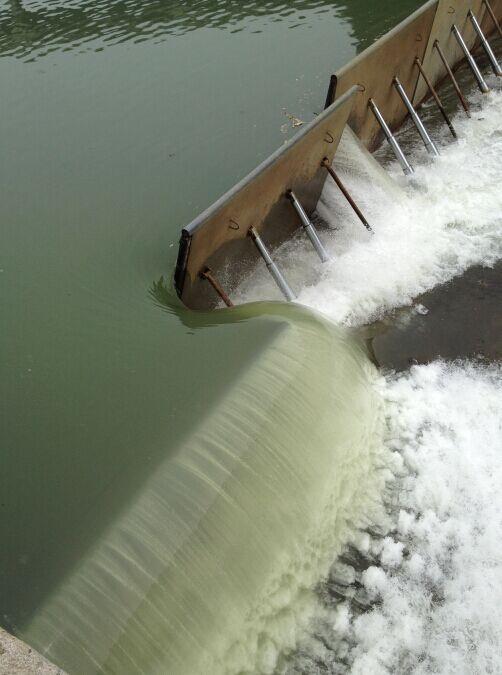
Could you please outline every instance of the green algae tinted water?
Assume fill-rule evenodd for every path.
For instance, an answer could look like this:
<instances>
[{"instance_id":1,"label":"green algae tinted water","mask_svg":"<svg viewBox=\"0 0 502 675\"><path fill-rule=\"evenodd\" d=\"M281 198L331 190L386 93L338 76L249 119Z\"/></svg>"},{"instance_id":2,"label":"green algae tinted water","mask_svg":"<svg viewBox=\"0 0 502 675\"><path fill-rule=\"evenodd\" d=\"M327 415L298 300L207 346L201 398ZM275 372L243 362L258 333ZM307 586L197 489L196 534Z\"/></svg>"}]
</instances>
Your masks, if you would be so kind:
<instances>
[{"instance_id":1,"label":"green algae tinted water","mask_svg":"<svg viewBox=\"0 0 502 675\"><path fill-rule=\"evenodd\" d=\"M307 121L322 109L330 74L418 6L420 1L385 0L260 2L216 2L3 0L0 4L0 114L2 213L0 257L1 354L0 593L1 624L17 633L23 630L106 528L111 526L165 459L176 454L184 439L211 413L239 377L274 341L283 321L262 312L195 315L178 307L170 289L179 229L295 132L285 112Z\"/></svg>"}]
</instances>

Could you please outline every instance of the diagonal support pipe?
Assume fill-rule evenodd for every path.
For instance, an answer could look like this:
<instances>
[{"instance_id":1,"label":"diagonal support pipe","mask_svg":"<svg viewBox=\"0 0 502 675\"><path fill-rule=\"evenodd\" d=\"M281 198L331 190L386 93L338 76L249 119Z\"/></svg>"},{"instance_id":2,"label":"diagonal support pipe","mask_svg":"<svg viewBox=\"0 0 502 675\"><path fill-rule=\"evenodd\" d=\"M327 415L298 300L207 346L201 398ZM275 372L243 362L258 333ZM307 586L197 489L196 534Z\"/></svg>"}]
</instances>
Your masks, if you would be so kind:
<instances>
[{"instance_id":1,"label":"diagonal support pipe","mask_svg":"<svg viewBox=\"0 0 502 675\"><path fill-rule=\"evenodd\" d=\"M475 31L476 32L489 59L492 67L494 71L497 76L502 76L502 70L492 49L479 24L471 9L468 14Z\"/></svg>"},{"instance_id":2,"label":"diagonal support pipe","mask_svg":"<svg viewBox=\"0 0 502 675\"><path fill-rule=\"evenodd\" d=\"M293 192L290 189L286 194L287 198L289 199L297 214L302 224L302 226L310 240L319 257L323 263L329 261L329 256L320 239L315 228L303 207Z\"/></svg>"},{"instance_id":3,"label":"diagonal support pipe","mask_svg":"<svg viewBox=\"0 0 502 675\"><path fill-rule=\"evenodd\" d=\"M264 261L268 270L287 301L293 301L295 296L284 277L277 266L272 259L266 246L258 233L254 227L250 227L248 233L250 237L251 237Z\"/></svg>"},{"instance_id":4,"label":"diagonal support pipe","mask_svg":"<svg viewBox=\"0 0 502 675\"><path fill-rule=\"evenodd\" d=\"M364 226L369 232L374 232L366 219L337 174L332 167L328 159L329 158L324 158L321 164L327 171L338 187Z\"/></svg>"},{"instance_id":5,"label":"diagonal support pipe","mask_svg":"<svg viewBox=\"0 0 502 675\"><path fill-rule=\"evenodd\" d=\"M225 291L215 276L210 268L206 267L203 271L200 272L200 277L208 281L227 307L233 307L234 305Z\"/></svg>"},{"instance_id":6,"label":"diagonal support pipe","mask_svg":"<svg viewBox=\"0 0 502 675\"><path fill-rule=\"evenodd\" d=\"M442 115L444 120L449 128L451 133L454 138L457 138L457 135L452 123L445 109L439 96L436 91L423 67L421 60L416 56L415 62L422 76Z\"/></svg>"},{"instance_id":7,"label":"diagonal support pipe","mask_svg":"<svg viewBox=\"0 0 502 675\"><path fill-rule=\"evenodd\" d=\"M423 141L428 153L433 156L439 156L440 153L435 144L429 135L421 119L413 106L404 89L401 83L397 77L394 77L393 83L402 99L418 131Z\"/></svg>"},{"instance_id":8,"label":"diagonal support pipe","mask_svg":"<svg viewBox=\"0 0 502 675\"><path fill-rule=\"evenodd\" d=\"M483 4L485 5L487 11L491 18L493 23L497 30L501 38L502 36L502 30L499 22L493 10L489 1L487 0L483 0Z\"/></svg>"},{"instance_id":9,"label":"diagonal support pipe","mask_svg":"<svg viewBox=\"0 0 502 675\"><path fill-rule=\"evenodd\" d=\"M368 102L368 105L372 111L380 125L386 137L388 142L392 149L406 176L414 173L413 169L406 158L398 142L392 133L384 118L374 100L371 97Z\"/></svg>"},{"instance_id":10,"label":"diagonal support pipe","mask_svg":"<svg viewBox=\"0 0 502 675\"><path fill-rule=\"evenodd\" d=\"M483 77L476 62L473 57L468 48L460 32L455 24L452 27L452 31L460 46L465 56L477 82L480 89L482 93L488 93L490 90Z\"/></svg>"},{"instance_id":11,"label":"diagonal support pipe","mask_svg":"<svg viewBox=\"0 0 502 675\"><path fill-rule=\"evenodd\" d=\"M463 108L466 113L467 117L471 117L469 105L462 92L451 68L446 57L441 48L438 40L435 40L434 45L441 59L452 84L459 99Z\"/></svg>"}]
</instances>

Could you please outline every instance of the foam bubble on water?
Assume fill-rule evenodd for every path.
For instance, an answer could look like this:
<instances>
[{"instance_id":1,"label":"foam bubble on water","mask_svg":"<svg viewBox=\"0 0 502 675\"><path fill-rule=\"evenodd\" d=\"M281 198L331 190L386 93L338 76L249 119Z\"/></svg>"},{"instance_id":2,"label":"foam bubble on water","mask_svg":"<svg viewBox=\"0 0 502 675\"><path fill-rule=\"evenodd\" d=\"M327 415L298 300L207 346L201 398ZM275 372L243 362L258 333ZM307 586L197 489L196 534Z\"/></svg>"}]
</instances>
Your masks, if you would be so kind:
<instances>
[{"instance_id":1,"label":"foam bubble on water","mask_svg":"<svg viewBox=\"0 0 502 675\"><path fill-rule=\"evenodd\" d=\"M412 368L409 374L389 379L382 387L389 405L389 437L403 455L409 472L399 497L400 511L397 530L384 546L381 557L382 568L369 568L363 582L379 598L379 606L358 618L351 627L356 644L353 650L352 672L479 673L500 672L502 647L502 553L500 549L502 464L502 368L498 365L483 367L467 364L438 363Z\"/></svg>"},{"instance_id":2,"label":"foam bubble on water","mask_svg":"<svg viewBox=\"0 0 502 675\"><path fill-rule=\"evenodd\" d=\"M455 674L502 672L502 557L498 536L502 521L502 405L502 366L482 366L467 362L448 364L440 361L424 366L414 366L407 374L382 376L379 387L386 401L388 431L385 445L394 470L385 495L389 520L379 522L380 532L369 537L368 532L353 535L351 565L335 561L329 577L319 587L326 612L320 612L291 660L281 669L281 673L353 673L359 675L401 672ZM275 255L302 303L320 310L337 322L353 325L364 324L399 306L410 305L419 294L464 272L474 264L492 265L502 257L502 193L500 189L502 142L502 92L494 91L487 96L473 96L477 111L472 120L454 119L460 141L441 145L442 156L434 162L423 161L423 150L416 144L412 156L417 171L413 183L407 183L391 165L392 186L381 170L362 158L352 140L346 138L337 168L374 228L374 237L366 233L331 184L326 185L318 212L333 230L326 240L334 260L321 268L301 234ZM241 289L241 299L279 296L260 265ZM426 315L428 308L416 303L412 311Z\"/></svg>"},{"instance_id":3,"label":"foam bubble on water","mask_svg":"<svg viewBox=\"0 0 502 675\"><path fill-rule=\"evenodd\" d=\"M425 366L415 366L407 373L381 379L379 387L387 403L387 445L389 452L398 452L404 461L393 497L394 522L375 548L374 564L355 574L353 588L362 587L371 606L359 612L353 594L347 593L348 601L341 603L337 597L328 616L321 617L298 649L299 657L283 673L319 673L319 641L326 647L321 660L327 672L360 675L387 673L447 674L498 673L502 670L502 554L500 547L502 464L502 366L436 362Z\"/></svg>"},{"instance_id":4,"label":"foam bubble on water","mask_svg":"<svg viewBox=\"0 0 502 675\"><path fill-rule=\"evenodd\" d=\"M330 226L330 231L319 231L333 258L325 265L320 264L303 233L281 247L274 256L298 296L298 301L321 311L336 321L351 325L358 325L377 318L390 309L408 304L419 294L460 274L474 264L491 265L502 256L502 193L500 189L502 142L502 92L495 90L479 101L479 109L470 120L459 115L454 119L460 140L442 144L440 157L429 163L422 146L416 144L414 154L416 173L413 181L407 182L394 164L390 168L394 183L392 188L382 169L366 162L356 150L340 167L339 152L335 164L341 176L373 227L374 235L368 233L350 210L332 182L327 180L319 207L319 214ZM280 295L261 262L249 278L244 281L236 296L238 302L265 298L279 299ZM349 155L354 145L349 143Z\"/></svg>"}]
</instances>

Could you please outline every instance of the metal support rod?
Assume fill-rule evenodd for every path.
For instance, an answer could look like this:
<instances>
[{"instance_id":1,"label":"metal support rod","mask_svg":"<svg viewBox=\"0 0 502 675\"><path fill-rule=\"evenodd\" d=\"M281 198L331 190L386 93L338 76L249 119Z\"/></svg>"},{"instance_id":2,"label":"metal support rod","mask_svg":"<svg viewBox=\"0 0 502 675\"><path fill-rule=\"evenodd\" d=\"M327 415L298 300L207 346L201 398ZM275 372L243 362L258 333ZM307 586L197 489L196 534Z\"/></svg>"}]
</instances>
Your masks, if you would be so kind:
<instances>
[{"instance_id":1,"label":"metal support rod","mask_svg":"<svg viewBox=\"0 0 502 675\"><path fill-rule=\"evenodd\" d=\"M291 202L301 222L304 229L319 257L323 263L329 261L329 256L322 243L313 224L295 195L290 189L286 194L286 195Z\"/></svg>"},{"instance_id":2,"label":"metal support rod","mask_svg":"<svg viewBox=\"0 0 502 675\"><path fill-rule=\"evenodd\" d=\"M465 42L460 32L455 24L452 27L452 31L458 42L465 56L474 75L480 89L482 93L488 93L490 90L483 77L478 67Z\"/></svg>"},{"instance_id":3,"label":"metal support rod","mask_svg":"<svg viewBox=\"0 0 502 675\"><path fill-rule=\"evenodd\" d=\"M398 78L394 77L393 82L407 109L423 141L428 153L433 156L439 156L439 151L429 135L421 119L412 104Z\"/></svg>"},{"instance_id":4,"label":"metal support rod","mask_svg":"<svg viewBox=\"0 0 502 675\"><path fill-rule=\"evenodd\" d=\"M493 51L480 26L472 10L469 10L468 14L475 31L477 34L489 59L491 64L494 71L497 76L502 76L502 70Z\"/></svg>"},{"instance_id":5,"label":"metal support rod","mask_svg":"<svg viewBox=\"0 0 502 675\"><path fill-rule=\"evenodd\" d=\"M460 101L463 108L469 118L471 117L469 105L463 94L461 90L450 66L439 44L438 40L435 40L434 45L441 59L454 88Z\"/></svg>"},{"instance_id":6,"label":"metal support rod","mask_svg":"<svg viewBox=\"0 0 502 675\"><path fill-rule=\"evenodd\" d=\"M375 102L372 98L369 98L368 104L380 125L393 151L405 174L408 175L415 173L413 169L406 158L398 143L384 119Z\"/></svg>"},{"instance_id":7,"label":"metal support rod","mask_svg":"<svg viewBox=\"0 0 502 675\"><path fill-rule=\"evenodd\" d=\"M502 29L488 0L483 0L483 4L485 5L486 9L492 20L501 38L502 36Z\"/></svg>"},{"instance_id":8,"label":"metal support rod","mask_svg":"<svg viewBox=\"0 0 502 675\"><path fill-rule=\"evenodd\" d=\"M423 67L422 63L418 57L416 57L415 62L421 74L443 117L453 137L457 139L457 135L452 123L444 107L440 98L430 80Z\"/></svg>"},{"instance_id":9,"label":"metal support rod","mask_svg":"<svg viewBox=\"0 0 502 675\"><path fill-rule=\"evenodd\" d=\"M232 307L235 305L233 303L218 281L214 276L210 268L206 268L200 273L200 277L208 281L223 301L227 307Z\"/></svg>"},{"instance_id":10,"label":"metal support rod","mask_svg":"<svg viewBox=\"0 0 502 675\"><path fill-rule=\"evenodd\" d=\"M371 232L373 231L371 227L357 205L344 185L332 167L328 159L329 158L324 158L321 163L322 166L326 168L329 174L332 178L350 205L358 217L367 230Z\"/></svg>"},{"instance_id":11,"label":"metal support rod","mask_svg":"<svg viewBox=\"0 0 502 675\"><path fill-rule=\"evenodd\" d=\"M264 260L268 270L287 301L294 301L295 296L276 264L273 261L265 245L260 236L254 227L250 227L248 233L253 240L260 254Z\"/></svg>"}]
</instances>

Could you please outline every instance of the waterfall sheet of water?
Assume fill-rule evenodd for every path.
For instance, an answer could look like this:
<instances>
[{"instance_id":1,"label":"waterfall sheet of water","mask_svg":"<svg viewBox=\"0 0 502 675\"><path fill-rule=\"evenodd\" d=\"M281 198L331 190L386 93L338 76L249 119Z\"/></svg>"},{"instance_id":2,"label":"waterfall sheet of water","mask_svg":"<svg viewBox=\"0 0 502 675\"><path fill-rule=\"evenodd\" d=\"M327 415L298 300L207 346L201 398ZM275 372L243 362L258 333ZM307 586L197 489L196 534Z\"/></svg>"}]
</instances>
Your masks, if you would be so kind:
<instances>
[{"instance_id":1,"label":"waterfall sheet of water","mask_svg":"<svg viewBox=\"0 0 502 675\"><path fill-rule=\"evenodd\" d=\"M350 335L300 307L270 305L267 312L280 318L282 326L270 349L243 374L220 405L203 421L194 421L194 431L174 457L165 461L103 536L36 614L22 637L71 673L203 673L272 672L279 653L292 649L315 610L317 599L312 590L355 529L367 520L385 480L381 466L382 416L379 396L372 386L376 373L359 344ZM268 309L248 307L244 311L258 313Z\"/></svg>"}]
</instances>

